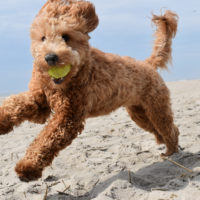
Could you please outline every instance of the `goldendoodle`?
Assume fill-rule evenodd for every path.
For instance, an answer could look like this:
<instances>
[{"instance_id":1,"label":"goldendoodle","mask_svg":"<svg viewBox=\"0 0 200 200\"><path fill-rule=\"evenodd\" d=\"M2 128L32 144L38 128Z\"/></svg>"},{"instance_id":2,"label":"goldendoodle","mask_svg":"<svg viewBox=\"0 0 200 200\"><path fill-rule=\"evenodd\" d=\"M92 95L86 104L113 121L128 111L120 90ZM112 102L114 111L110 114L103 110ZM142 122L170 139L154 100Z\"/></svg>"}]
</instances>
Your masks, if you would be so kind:
<instances>
[{"instance_id":1,"label":"goldendoodle","mask_svg":"<svg viewBox=\"0 0 200 200\"><path fill-rule=\"evenodd\" d=\"M59 151L70 145L77 135L81 133L84 128L85 120L90 117L94 117L108 114L113 111L122 106L126 108L133 121L143 129L154 134L158 143L162 143L166 145L166 153L162 155L168 156L178 151L178 137L179 133L178 128L174 125L169 92L163 80L157 72L157 68L165 68L171 57L171 48L172 38L175 36L177 28L177 15L169 11L160 16L153 15L153 21L157 27L152 55L144 61L138 61L129 57L123 57L109 53L105 53L90 46L89 41L90 38L88 34L96 28L98 24L98 18L95 12L95 8L90 2L82 0L48 0L36 17L31 27L31 38L32 42L31 49L34 60L34 65L31 80L29 86L29 91L9 97L0 108L0 134L5 134L13 130L13 127L18 125L26 120L37 123L45 123L48 119L48 122L42 131L28 148L24 157L16 166L15 170L22 181L26 181L35 180L42 176L43 169L51 164L54 157L58 155Z\"/></svg>"}]
</instances>

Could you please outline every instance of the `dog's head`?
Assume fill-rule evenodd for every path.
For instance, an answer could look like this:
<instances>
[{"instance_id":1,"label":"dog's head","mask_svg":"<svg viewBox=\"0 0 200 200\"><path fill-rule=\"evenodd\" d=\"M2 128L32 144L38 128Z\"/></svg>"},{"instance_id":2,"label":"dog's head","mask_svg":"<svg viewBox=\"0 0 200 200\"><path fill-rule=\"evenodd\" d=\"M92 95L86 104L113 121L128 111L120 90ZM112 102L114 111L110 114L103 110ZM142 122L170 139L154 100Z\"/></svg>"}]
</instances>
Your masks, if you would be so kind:
<instances>
[{"instance_id":1,"label":"dog's head","mask_svg":"<svg viewBox=\"0 0 200 200\"><path fill-rule=\"evenodd\" d=\"M71 65L71 71L64 77L57 79L53 79L55 83L60 84L70 77L75 76L88 57L89 49L89 44L88 42L89 38L88 33L92 31L97 27L98 23L98 18L95 12L94 6L89 2L81 0L48 0L46 4L42 8L36 17L31 27L31 36L32 42L31 49L35 64L34 66L41 72L46 76L48 76L48 70L52 67L63 67L67 65Z\"/></svg>"}]
</instances>

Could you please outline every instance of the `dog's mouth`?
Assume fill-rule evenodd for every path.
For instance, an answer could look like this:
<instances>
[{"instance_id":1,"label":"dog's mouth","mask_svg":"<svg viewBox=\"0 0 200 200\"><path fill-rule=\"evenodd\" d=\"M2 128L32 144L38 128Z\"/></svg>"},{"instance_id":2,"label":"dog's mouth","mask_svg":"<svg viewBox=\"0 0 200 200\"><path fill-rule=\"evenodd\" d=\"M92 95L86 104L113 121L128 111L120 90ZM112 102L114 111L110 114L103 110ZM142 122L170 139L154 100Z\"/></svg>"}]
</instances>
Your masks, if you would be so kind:
<instances>
[{"instance_id":1,"label":"dog's mouth","mask_svg":"<svg viewBox=\"0 0 200 200\"><path fill-rule=\"evenodd\" d=\"M69 74L71 70L71 66L69 63L68 65L62 66L61 67L55 66L51 67L48 71L48 73L51 77L53 81L55 84L59 84L63 83L63 82L68 74Z\"/></svg>"},{"instance_id":2,"label":"dog's mouth","mask_svg":"<svg viewBox=\"0 0 200 200\"><path fill-rule=\"evenodd\" d=\"M54 78L52 77L53 82L56 84L61 84L65 79L65 77L59 78Z\"/></svg>"}]
</instances>

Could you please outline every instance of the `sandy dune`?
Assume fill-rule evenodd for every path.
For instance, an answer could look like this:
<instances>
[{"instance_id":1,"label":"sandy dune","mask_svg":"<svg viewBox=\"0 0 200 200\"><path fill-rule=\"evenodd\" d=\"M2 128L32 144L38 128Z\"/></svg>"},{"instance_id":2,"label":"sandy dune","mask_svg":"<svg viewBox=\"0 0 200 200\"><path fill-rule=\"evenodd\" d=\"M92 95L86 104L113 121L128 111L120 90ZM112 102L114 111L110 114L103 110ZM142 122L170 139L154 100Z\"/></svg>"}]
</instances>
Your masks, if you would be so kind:
<instances>
[{"instance_id":1,"label":"sandy dune","mask_svg":"<svg viewBox=\"0 0 200 200\"><path fill-rule=\"evenodd\" d=\"M33 124L26 122L9 134L0 137L0 200L88 200L92 199L97 200L172 200L192 200L200 198L200 80L195 81L183 81L167 83L171 91L172 103L176 123L181 131L180 144L183 150L169 158L194 171L189 172L177 166L166 160L162 160L159 155L165 150L164 146L159 146L155 143L154 136L142 130L133 123L124 109L120 109L108 116L91 119L87 120L86 127L83 133L75 140L71 146L62 151L54 161L51 167L46 168L41 179L35 182L25 183L19 181L14 171L15 164L24 154L27 147L42 128L42 126Z\"/></svg>"}]
</instances>

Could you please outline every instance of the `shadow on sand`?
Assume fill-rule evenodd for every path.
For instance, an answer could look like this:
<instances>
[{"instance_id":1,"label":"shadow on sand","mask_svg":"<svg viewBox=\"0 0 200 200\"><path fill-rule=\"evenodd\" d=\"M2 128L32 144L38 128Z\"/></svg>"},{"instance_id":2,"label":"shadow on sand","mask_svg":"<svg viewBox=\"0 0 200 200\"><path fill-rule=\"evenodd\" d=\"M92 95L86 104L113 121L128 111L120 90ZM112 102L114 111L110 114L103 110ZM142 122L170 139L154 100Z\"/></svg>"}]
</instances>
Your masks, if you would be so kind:
<instances>
[{"instance_id":1,"label":"shadow on sand","mask_svg":"<svg viewBox=\"0 0 200 200\"><path fill-rule=\"evenodd\" d=\"M130 181L131 176L131 180L132 186L147 191L151 191L152 189L159 188L169 191L182 189L188 185L189 181L194 180L194 179L200 181L200 172L194 172L189 174L188 172L181 168L173 164L168 161L163 161L161 162L154 163L141 169L134 173L130 171L122 171L110 178L105 181L98 184L92 189L83 195L81 196L75 196L68 194L65 195L55 194L47 196L47 200L89 200L96 197L113 183L117 180L125 180ZM196 167L200 167L200 152L194 154L186 152L181 152L172 156L171 159L177 162L190 169L194 169Z\"/></svg>"}]
</instances>

